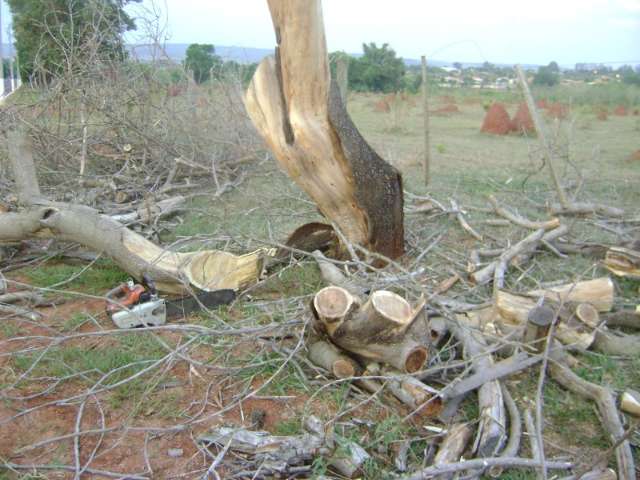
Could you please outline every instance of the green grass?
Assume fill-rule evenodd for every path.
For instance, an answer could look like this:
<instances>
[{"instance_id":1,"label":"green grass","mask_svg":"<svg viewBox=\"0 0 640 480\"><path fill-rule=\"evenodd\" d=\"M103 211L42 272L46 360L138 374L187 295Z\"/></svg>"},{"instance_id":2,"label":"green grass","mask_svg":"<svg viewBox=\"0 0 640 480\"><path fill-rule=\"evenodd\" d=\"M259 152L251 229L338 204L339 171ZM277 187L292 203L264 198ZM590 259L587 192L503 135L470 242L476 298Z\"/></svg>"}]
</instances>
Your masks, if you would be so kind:
<instances>
[{"instance_id":1,"label":"green grass","mask_svg":"<svg viewBox=\"0 0 640 480\"><path fill-rule=\"evenodd\" d=\"M281 371L277 373L285 360L285 357L274 352L268 352L267 351L257 354L249 354L233 360L232 363L243 368L237 374L237 378L250 382L256 379L264 382L276 375L270 382L268 386L262 391L266 394L279 395L289 395L295 393L300 393L307 392L309 388L306 383L300 372L293 366L292 362L288 362Z\"/></svg>"},{"instance_id":2,"label":"green grass","mask_svg":"<svg viewBox=\"0 0 640 480\"><path fill-rule=\"evenodd\" d=\"M81 346L75 346L53 347L39 360L39 353L19 355L13 358L13 364L16 369L23 372L31 369L31 377L50 377L59 378L80 372L87 372L81 381L87 384L91 384L110 372L114 372L101 382L105 386L113 385L135 374L150 365L152 361L160 359L166 352L149 334L145 333L118 336L113 342L91 347ZM111 399L115 406L144 391L146 380L143 376L116 388Z\"/></svg>"},{"instance_id":3,"label":"green grass","mask_svg":"<svg viewBox=\"0 0 640 480\"><path fill-rule=\"evenodd\" d=\"M279 422L274 426L273 433L274 435L289 436L298 435L304 432L299 419L288 419Z\"/></svg>"},{"instance_id":4,"label":"green grass","mask_svg":"<svg viewBox=\"0 0 640 480\"><path fill-rule=\"evenodd\" d=\"M34 268L25 269L21 271L32 285L43 288L50 288L74 278L69 282L63 284L58 288L68 290L80 290L85 293L97 295L101 295L126 280L129 276L111 261L100 259L90 267L64 264L55 262L46 263Z\"/></svg>"}]
</instances>

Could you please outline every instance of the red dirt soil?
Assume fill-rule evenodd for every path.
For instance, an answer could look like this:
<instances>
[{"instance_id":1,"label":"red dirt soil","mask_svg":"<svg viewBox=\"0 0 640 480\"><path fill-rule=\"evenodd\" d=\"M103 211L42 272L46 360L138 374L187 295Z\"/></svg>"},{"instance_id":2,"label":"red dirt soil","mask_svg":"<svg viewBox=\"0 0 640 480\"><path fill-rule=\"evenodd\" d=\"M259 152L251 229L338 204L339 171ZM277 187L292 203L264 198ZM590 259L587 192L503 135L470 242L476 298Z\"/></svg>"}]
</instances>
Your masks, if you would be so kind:
<instances>
[{"instance_id":1,"label":"red dirt soil","mask_svg":"<svg viewBox=\"0 0 640 480\"><path fill-rule=\"evenodd\" d=\"M437 115L439 114L443 114L460 113L460 110L457 105L451 103L443 106L433 111L433 113Z\"/></svg>"},{"instance_id":2,"label":"red dirt soil","mask_svg":"<svg viewBox=\"0 0 640 480\"><path fill-rule=\"evenodd\" d=\"M541 109L546 109L550 106L549 105L546 99L541 99L536 102L536 106Z\"/></svg>"},{"instance_id":3,"label":"red dirt soil","mask_svg":"<svg viewBox=\"0 0 640 480\"><path fill-rule=\"evenodd\" d=\"M614 109L613 114L617 116L627 116L629 113L627 108L623 105L619 105Z\"/></svg>"},{"instance_id":4,"label":"red dirt soil","mask_svg":"<svg viewBox=\"0 0 640 480\"><path fill-rule=\"evenodd\" d=\"M512 120L512 130L520 134L529 134L535 132L535 128L527 104L523 102L520 104L516 113Z\"/></svg>"},{"instance_id":5,"label":"red dirt soil","mask_svg":"<svg viewBox=\"0 0 640 480\"><path fill-rule=\"evenodd\" d=\"M554 102L548 106L547 111L548 115L552 117L552 118L563 119L567 117L569 112L569 109L567 105L558 102Z\"/></svg>"},{"instance_id":6,"label":"red dirt soil","mask_svg":"<svg viewBox=\"0 0 640 480\"><path fill-rule=\"evenodd\" d=\"M481 128L481 132L497 135L507 135L512 129L512 122L503 104L497 102L492 104L486 114Z\"/></svg>"},{"instance_id":7,"label":"red dirt soil","mask_svg":"<svg viewBox=\"0 0 640 480\"><path fill-rule=\"evenodd\" d=\"M640 161L640 150L637 150L630 156L630 160L635 161Z\"/></svg>"},{"instance_id":8,"label":"red dirt soil","mask_svg":"<svg viewBox=\"0 0 640 480\"><path fill-rule=\"evenodd\" d=\"M640 114L640 110L636 109L633 111L633 115L635 116L639 116Z\"/></svg>"},{"instance_id":9,"label":"red dirt soil","mask_svg":"<svg viewBox=\"0 0 640 480\"><path fill-rule=\"evenodd\" d=\"M374 111L378 113L389 113L390 111L390 106L389 104L385 99L381 99L374 104Z\"/></svg>"},{"instance_id":10,"label":"red dirt soil","mask_svg":"<svg viewBox=\"0 0 640 480\"><path fill-rule=\"evenodd\" d=\"M600 109L596 114L596 118L601 121L605 121L608 120L608 110L606 109Z\"/></svg>"}]
</instances>

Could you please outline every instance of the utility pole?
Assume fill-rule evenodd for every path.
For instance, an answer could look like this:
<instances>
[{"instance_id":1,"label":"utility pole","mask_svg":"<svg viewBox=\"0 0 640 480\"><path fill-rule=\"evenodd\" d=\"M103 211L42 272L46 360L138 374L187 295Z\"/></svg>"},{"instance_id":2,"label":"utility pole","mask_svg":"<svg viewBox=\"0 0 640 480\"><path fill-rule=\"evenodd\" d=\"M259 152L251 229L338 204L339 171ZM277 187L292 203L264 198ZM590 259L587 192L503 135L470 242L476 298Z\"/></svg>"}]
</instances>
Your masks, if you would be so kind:
<instances>
[{"instance_id":1,"label":"utility pole","mask_svg":"<svg viewBox=\"0 0 640 480\"><path fill-rule=\"evenodd\" d=\"M431 162L430 147L429 116L428 90L427 81L427 61L424 55L421 57L422 65L422 92L423 98L424 120L424 150L423 169L425 185L428 185L430 181L430 166Z\"/></svg>"}]
</instances>

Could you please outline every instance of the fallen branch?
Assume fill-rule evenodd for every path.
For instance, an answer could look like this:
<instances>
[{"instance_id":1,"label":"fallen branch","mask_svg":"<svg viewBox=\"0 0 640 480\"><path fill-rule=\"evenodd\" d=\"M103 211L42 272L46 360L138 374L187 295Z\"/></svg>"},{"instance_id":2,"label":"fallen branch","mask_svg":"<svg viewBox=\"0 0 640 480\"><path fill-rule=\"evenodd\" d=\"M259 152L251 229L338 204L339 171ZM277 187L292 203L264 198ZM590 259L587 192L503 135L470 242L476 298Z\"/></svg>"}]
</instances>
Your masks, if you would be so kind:
<instances>
[{"instance_id":1,"label":"fallen branch","mask_svg":"<svg viewBox=\"0 0 640 480\"><path fill-rule=\"evenodd\" d=\"M470 470L484 470L491 467L514 468L528 468L533 469L538 468L542 465L536 460L513 457L489 457L464 461L456 463L430 466L421 470L405 476L398 477L398 480L423 480L435 477L439 475L455 473ZM574 464L570 462L556 461L549 461L545 463L549 469L566 470L573 468Z\"/></svg>"},{"instance_id":2,"label":"fallen branch","mask_svg":"<svg viewBox=\"0 0 640 480\"><path fill-rule=\"evenodd\" d=\"M490 195L488 198L494 209L497 214L505 218L515 225L534 230L542 229L547 230L552 230L558 228L560 225L560 221L558 218L554 218L548 221L542 222L529 220L501 206L500 205L494 195Z\"/></svg>"},{"instance_id":3,"label":"fallen branch","mask_svg":"<svg viewBox=\"0 0 640 480\"><path fill-rule=\"evenodd\" d=\"M602 425L607 433L612 444L616 443L620 438L624 437L625 433L612 392L607 388L589 382L576 375L563 361L561 356L549 364L549 371L552 378L565 388L582 397L595 402L600 414ZM620 480L636 480L634 461L629 441L625 440L615 450L619 476ZM552 468L548 463L548 468Z\"/></svg>"}]
</instances>

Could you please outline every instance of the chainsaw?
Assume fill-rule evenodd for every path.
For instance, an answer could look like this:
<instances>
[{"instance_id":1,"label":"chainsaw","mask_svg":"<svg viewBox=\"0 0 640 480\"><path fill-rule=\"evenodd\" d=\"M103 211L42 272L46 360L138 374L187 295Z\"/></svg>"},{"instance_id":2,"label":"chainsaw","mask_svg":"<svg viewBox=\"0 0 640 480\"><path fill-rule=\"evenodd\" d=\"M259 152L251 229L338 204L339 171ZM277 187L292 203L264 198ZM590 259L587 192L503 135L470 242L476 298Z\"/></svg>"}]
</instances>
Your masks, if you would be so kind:
<instances>
[{"instance_id":1,"label":"chainsaw","mask_svg":"<svg viewBox=\"0 0 640 480\"><path fill-rule=\"evenodd\" d=\"M207 308L213 308L231 303L236 297L234 290L225 289L208 292L203 291L191 296L168 300L159 297L155 284L145 273L141 284L137 284L131 279L113 289L106 294L106 311L109 316L118 327L124 329L139 327L164 325L168 319L183 318L189 313Z\"/></svg>"}]
</instances>

